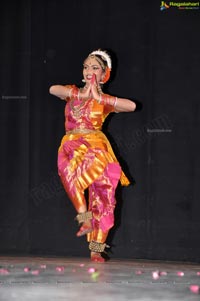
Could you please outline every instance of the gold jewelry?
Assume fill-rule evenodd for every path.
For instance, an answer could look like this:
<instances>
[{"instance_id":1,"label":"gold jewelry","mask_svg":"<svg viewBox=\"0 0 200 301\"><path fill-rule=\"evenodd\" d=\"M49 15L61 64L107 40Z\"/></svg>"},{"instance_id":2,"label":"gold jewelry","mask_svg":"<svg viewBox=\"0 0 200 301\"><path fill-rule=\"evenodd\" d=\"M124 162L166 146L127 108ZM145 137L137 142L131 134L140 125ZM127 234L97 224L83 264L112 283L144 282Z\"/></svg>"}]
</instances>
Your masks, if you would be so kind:
<instances>
[{"instance_id":1,"label":"gold jewelry","mask_svg":"<svg viewBox=\"0 0 200 301\"><path fill-rule=\"evenodd\" d=\"M109 246L105 243L100 243L93 241L92 240L89 244L89 249L93 252L97 252L99 253L104 252L105 248L109 248L111 246Z\"/></svg>"},{"instance_id":2,"label":"gold jewelry","mask_svg":"<svg viewBox=\"0 0 200 301\"><path fill-rule=\"evenodd\" d=\"M103 93L100 85L97 85L97 90L99 94L102 94Z\"/></svg>"},{"instance_id":3,"label":"gold jewelry","mask_svg":"<svg viewBox=\"0 0 200 301\"><path fill-rule=\"evenodd\" d=\"M92 52L92 54L91 52L89 56L94 55L99 55L102 59L102 60L107 62L107 65L110 70L111 70L112 66L111 58L110 57L106 51L101 51L103 50L99 49L95 51ZM104 68L105 70L105 67Z\"/></svg>"},{"instance_id":4,"label":"gold jewelry","mask_svg":"<svg viewBox=\"0 0 200 301\"><path fill-rule=\"evenodd\" d=\"M69 104L71 109L73 113L76 118L80 118L80 117L82 113L81 109L84 107L86 100L82 100L81 104L76 106L74 106L74 103L75 99L74 99L70 101Z\"/></svg>"},{"instance_id":5,"label":"gold jewelry","mask_svg":"<svg viewBox=\"0 0 200 301\"><path fill-rule=\"evenodd\" d=\"M99 100L97 100L99 104L106 105L106 104L109 105L113 106L114 108L116 107L118 98L116 97L112 97L114 96L107 97L106 95L102 94L100 94L100 96Z\"/></svg>"},{"instance_id":6,"label":"gold jewelry","mask_svg":"<svg viewBox=\"0 0 200 301\"><path fill-rule=\"evenodd\" d=\"M100 94L100 98L96 101L100 104L102 104L102 94Z\"/></svg>"},{"instance_id":7,"label":"gold jewelry","mask_svg":"<svg viewBox=\"0 0 200 301\"><path fill-rule=\"evenodd\" d=\"M101 59L94 54L90 54L89 57L94 58L96 59L102 68L104 70L105 70L105 66L106 67L103 61L106 61L102 59L104 58Z\"/></svg>"},{"instance_id":8,"label":"gold jewelry","mask_svg":"<svg viewBox=\"0 0 200 301\"><path fill-rule=\"evenodd\" d=\"M86 98L86 100L82 100L80 104L75 106L74 103L77 98L80 102L80 97L79 99L80 94L80 90L78 90L78 93L74 94L76 93L72 94L72 98L74 98L69 101L70 110L71 109L73 113L76 118L80 118L80 117L82 113L82 111L81 111L85 104L87 100Z\"/></svg>"},{"instance_id":9,"label":"gold jewelry","mask_svg":"<svg viewBox=\"0 0 200 301\"><path fill-rule=\"evenodd\" d=\"M87 212L77 214L76 218L74 219L77 220L79 224L80 224L89 220L92 219L92 212L90 211L85 211Z\"/></svg>"},{"instance_id":10,"label":"gold jewelry","mask_svg":"<svg viewBox=\"0 0 200 301\"><path fill-rule=\"evenodd\" d=\"M102 84L106 83L109 79L110 78L110 74L112 67L112 63L111 58L107 52L100 49L99 49L92 52L88 55L88 57L95 58L98 62L102 68L105 73L104 77L101 81L100 83Z\"/></svg>"},{"instance_id":11,"label":"gold jewelry","mask_svg":"<svg viewBox=\"0 0 200 301\"><path fill-rule=\"evenodd\" d=\"M68 96L67 94L66 99L69 98L70 100L73 88L69 89L68 89L67 93L68 91Z\"/></svg>"}]
</instances>

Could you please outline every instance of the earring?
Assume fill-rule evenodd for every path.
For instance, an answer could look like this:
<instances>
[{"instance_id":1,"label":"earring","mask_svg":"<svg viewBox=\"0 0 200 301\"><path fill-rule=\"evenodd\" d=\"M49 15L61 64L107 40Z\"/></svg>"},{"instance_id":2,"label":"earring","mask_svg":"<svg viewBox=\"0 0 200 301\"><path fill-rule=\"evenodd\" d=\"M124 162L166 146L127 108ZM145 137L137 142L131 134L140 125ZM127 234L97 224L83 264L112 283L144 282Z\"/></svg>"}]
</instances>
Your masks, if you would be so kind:
<instances>
[{"instance_id":1,"label":"earring","mask_svg":"<svg viewBox=\"0 0 200 301\"><path fill-rule=\"evenodd\" d=\"M81 79L83 80L81 81L85 83L85 79Z\"/></svg>"}]
</instances>

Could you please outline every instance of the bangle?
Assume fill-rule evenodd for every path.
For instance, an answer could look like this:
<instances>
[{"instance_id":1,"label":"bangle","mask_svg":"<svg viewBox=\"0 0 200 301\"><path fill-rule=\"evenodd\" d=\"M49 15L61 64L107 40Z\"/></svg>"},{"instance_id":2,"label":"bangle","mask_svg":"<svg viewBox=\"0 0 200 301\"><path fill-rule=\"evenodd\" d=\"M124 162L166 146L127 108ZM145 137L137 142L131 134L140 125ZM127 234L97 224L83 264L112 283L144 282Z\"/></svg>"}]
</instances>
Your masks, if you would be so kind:
<instances>
[{"instance_id":1,"label":"bangle","mask_svg":"<svg viewBox=\"0 0 200 301\"><path fill-rule=\"evenodd\" d=\"M117 102L117 97L109 96L111 97L107 97L105 101L104 102L104 103L109 105L115 107Z\"/></svg>"},{"instance_id":2,"label":"bangle","mask_svg":"<svg viewBox=\"0 0 200 301\"><path fill-rule=\"evenodd\" d=\"M98 102L100 103L98 104L102 104L102 94L100 94L100 97Z\"/></svg>"},{"instance_id":3,"label":"bangle","mask_svg":"<svg viewBox=\"0 0 200 301\"><path fill-rule=\"evenodd\" d=\"M71 96L73 88L72 88L68 90L68 96L67 94L66 98L71 98Z\"/></svg>"},{"instance_id":4,"label":"bangle","mask_svg":"<svg viewBox=\"0 0 200 301\"><path fill-rule=\"evenodd\" d=\"M100 104L104 104L104 102L102 98L102 94L100 93L99 99L97 99L97 102Z\"/></svg>"},{"instance_id":5,"label":"bangle","mask_svg":"<svg viewBox=\"0 0 200 301\"><path fill-rule=\"evenodd\" d=\"M113 97L113 96L108 97L104 95L100 94L100 97L98 101L100 104L106 105L110 105L114 107L116 106L118 98L117 97Z\"/></svg>"},{"instance_id":6,"label":"bangle","mask_svg":"<svg viewBox=\"0 0 200 301\"><path fill-rule=\"evenodd\" d=\"M114 102L113 107L115 108L116 107L118 98L116 96Z\"/></svg>"},{"instance_id":7,"label":"bangle","mask_svg":"<svg viewBox=\"0 0 200 301\"><path fill-rule=\"evenodd\" d=\"M71 93L71 97L74 98L80 97L79 96L79 89L77 92L77 90L72 88L73 92ZM74 90L75 90L75 91L74 92Z\"/></svg>"}]
</instances>

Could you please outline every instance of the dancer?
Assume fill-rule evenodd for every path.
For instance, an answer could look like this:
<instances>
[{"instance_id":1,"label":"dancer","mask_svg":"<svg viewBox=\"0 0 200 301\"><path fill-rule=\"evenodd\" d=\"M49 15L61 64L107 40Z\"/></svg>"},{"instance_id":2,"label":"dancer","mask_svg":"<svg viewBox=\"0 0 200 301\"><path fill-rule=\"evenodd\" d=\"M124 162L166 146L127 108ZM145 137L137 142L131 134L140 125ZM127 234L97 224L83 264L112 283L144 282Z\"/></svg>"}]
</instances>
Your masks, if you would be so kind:
<instances>
[{"instance_id":1,"label":"dancer","mask_svg":"<svg viewBox=\"0 0 200 301\"><path fill-rule=\"evenodd\" d=\"M91 260L95 262L105 262L105 259L102 254L107 246L106 241L109 231L114 224L114 211L116 203L115 192L119 180L124 187L130 184L114 154L111 146L107 138L101 130L104 121L110 112L130 112L135 110L136 104L131 100L104 94L102 90L103 84L109 81L112 64L111 59L106 51L96 50L89 54L83 64L83 81L85 84L83 88L79 88L75 85L54 85L50 87L50 93L66 101L65 112L65 127L66 133L61 142L58 152L58 173L65 189L77 212L76 219L80 225L80 230L76 233L78 237L87 234L87 239L89 243L89 249L91 253ZM85 190L88 189L88 200L85 199Z\"/></svg>"}]
</instances>

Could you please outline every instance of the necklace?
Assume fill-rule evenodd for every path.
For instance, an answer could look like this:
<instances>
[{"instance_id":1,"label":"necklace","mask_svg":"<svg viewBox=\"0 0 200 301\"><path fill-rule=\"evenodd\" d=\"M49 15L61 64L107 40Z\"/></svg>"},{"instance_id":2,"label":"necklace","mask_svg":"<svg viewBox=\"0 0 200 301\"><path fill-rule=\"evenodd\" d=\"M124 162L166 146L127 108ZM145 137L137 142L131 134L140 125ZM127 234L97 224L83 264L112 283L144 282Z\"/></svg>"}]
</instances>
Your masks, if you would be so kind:
<instances>
[{"instance_id":1,"label":"necklace","mask_svg":"<svg viewBox=\"0 0 200 301\"><path fill-rule=\"evenodd\" d=\"M80 117L82 114L82 109L85 105L85 103L86 103L88 99L82 100L80 100L79 95L79 91L77 97L78 98L75 98L71 100L70 100L69 104L71 111L72 109L73 114L76 118L80 118ZM73 103L77 100L80 101L80 104L76 105Z\"/></svg>"},{"instance_id":2,"label":"necklace","mask_svg":"<svg viewBox=\"0 0 200 301\"><path fill-rule=\"evenodd\" d=\"M87 86L85 86L79 90L78 91L77 96L69 101L69 105L71 110L73 113L73 114L76 118L80 118L82 114L82 110L86 103L90 98L91 97L84 99L86 100L82 99L82 100L79 98L80 90L84 90L83 91L87 89ZM97 89L99 93L99 94L103 94L102 89L101 91L101 86L99 85L98 84ZM75 106L75 102L76 100L81 103L77 104L79 105L76 104Z\"/></svg>"}]
</instances>

